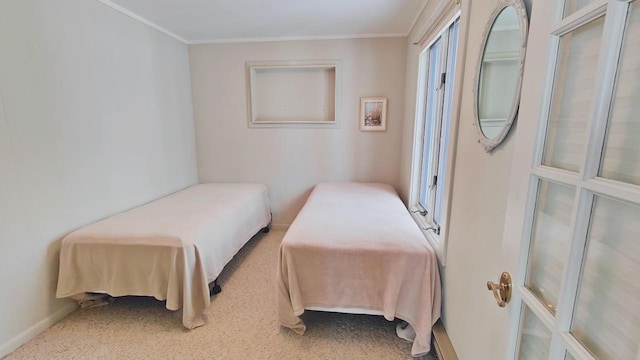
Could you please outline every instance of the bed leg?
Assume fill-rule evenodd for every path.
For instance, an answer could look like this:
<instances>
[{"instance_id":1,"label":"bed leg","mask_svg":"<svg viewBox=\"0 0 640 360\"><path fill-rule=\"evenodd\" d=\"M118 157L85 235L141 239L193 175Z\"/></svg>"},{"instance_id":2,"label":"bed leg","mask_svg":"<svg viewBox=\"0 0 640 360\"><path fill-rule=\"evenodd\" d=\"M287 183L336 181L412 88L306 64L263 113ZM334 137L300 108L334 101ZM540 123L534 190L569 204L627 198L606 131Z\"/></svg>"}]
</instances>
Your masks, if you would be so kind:
<instances>
[{"instance_id":1,"label":"bed leg","mask_svg":"<svg viewBox=\"0 0 640 360\"><path fill-rule=\"evenodd\" d=\"M217 279L213 281L215 282L210 283L209 286L209 290L210 296L216 295L217 294L221 292L221 288L219 284L217 283Z\"/></svg>"},{"instance_id":2,"label":"bed leg","mask_svg":"<svg viewBox=\"0 0 640 360\"><path fill-rule=\"evenodd\" d=\"M270 229L270 226L268 225L266 226L260 230L261 232L267 234L265 233L269 233Z\"/></svg>"}]
</instances>

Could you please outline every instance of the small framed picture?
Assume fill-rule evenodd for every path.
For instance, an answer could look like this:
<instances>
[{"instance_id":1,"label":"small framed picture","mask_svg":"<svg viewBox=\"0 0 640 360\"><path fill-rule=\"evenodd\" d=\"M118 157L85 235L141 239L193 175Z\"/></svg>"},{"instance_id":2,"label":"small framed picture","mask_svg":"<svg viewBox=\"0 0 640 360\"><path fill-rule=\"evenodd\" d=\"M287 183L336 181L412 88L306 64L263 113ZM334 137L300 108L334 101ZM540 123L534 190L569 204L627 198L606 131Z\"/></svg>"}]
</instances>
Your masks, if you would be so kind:
<instances>
[{"instance_id":1,"label":"small framed picture","mask_svg":"<svg viewBox=\"0 0 640 360\"><path fill-rule=\"evenodd\" d=\"M360 131L386 131L386 119L387 97L366 97L361 99L360 122Z\"/></svg>"}]
</instances>

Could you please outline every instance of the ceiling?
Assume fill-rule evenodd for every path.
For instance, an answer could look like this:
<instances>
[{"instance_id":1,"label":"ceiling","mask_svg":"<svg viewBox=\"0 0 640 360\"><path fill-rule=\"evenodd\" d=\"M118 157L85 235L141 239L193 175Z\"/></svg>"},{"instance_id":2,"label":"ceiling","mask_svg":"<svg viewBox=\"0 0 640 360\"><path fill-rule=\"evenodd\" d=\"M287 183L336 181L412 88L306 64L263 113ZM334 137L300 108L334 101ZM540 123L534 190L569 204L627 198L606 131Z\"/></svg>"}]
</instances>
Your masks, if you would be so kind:
<instances>
[{"instance_id":1,"label":"ceiling","mask_svg":"<svg viewBox=\"0 0 640 360\"><path fill-rule=\"evenodd\" d=\"M189 44L282 40L326 39L401 36L407 35L428 0L321 0L317 1L301 0L98 0L152 26L184 42Z\"/></svg>"}]
</instances>

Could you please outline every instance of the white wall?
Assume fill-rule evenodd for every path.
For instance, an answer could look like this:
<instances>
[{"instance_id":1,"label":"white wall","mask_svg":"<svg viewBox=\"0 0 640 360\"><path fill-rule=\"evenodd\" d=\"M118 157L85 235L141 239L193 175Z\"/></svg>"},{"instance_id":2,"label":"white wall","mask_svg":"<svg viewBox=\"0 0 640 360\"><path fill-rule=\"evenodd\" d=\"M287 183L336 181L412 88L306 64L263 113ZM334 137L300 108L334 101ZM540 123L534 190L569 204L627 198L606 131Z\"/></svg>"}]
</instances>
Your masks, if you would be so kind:
<instances>
[{"instance_id":1,"label":"white wall","mask_svg":"<svg viewBox=\"0 0 640 360\"><path fill-rule=\"evenodd\" d=\"M443 319L447 332L460 359L491 359L495 353L490 347L492 331L478 331L484 327L489 329L492 323L491 312L485 311L496 307L493 295L485 288L488 280L497 281L502 270L500 258L510 172L513 146L510 134L503 144L491 153L486 153L479 143L474 124L473 97L474 79L482 43L482 34L497 1L482 2L462 0L461 38L467 37L465 62L457 66L463 72L462 92L455 159L446 265L441 272L443 283ZM419 47L409 45L407 52L405 126L403 131L401 193L407 202L410 187L412 143L413 139ZM429 14L425 13L419 19L408 39L408 43L419 37L418 32L425 27ZM440 1L434 1L429 4L434 7ZM512 127L511 134L518 129Z\"/></svg>"},{"instance_id":2,"label":"white wall","mask_svg":"<svg viewBox=\"0 0 640 360\"><path fill-rule=\"evenodd\" d=\"M278 42L189 46L196 130L199 181L256 182L267 184L272 202L274 224L290 224L314 185L324 181L376 181L388 183L397 187L399 183L403 116L406 43L405 38ZM247 124L246 81L245 61L280 60L331 60L342 59L343 71L343 96L342 121L340 128L330 129L306 128L249 128ZM368 96L388 96L387 132L360 132L358 122L360 98Z\"/></svg>"},{"instance_id":3,"label":"white wall","mask_svg":"<svg viewBox=\"0 0 640 360\"><path fill-rule=\"evenodd\" d=\"M65 234L81 226L193 184L197 181L188 56L186 46L96 1L72 0L21 0L0 2L0 251L2 295L0 299L0 357L73 308L71 301L55 299L60 241Z\"/></svg>"}]
</instances>

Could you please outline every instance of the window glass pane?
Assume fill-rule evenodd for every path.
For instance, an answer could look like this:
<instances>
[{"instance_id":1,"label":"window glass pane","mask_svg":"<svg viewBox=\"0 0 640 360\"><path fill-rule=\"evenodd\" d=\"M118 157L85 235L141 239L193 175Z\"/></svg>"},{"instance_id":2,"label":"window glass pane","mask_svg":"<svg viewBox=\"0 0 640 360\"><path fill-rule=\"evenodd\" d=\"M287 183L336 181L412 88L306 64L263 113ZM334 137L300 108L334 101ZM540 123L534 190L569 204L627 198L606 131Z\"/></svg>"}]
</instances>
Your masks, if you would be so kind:
<instances>
[{"instance_id":1,"label":"window glass pane","mask_svg":"<svg viewBox=\"0 0 640 360\"><path fill-rule=\"evenodd\" d=\"M567 0L565 4L565 17L566 17L583 8L587 5L595 1L596 0Z\"/></svg>"},{"instance_id":2,"label":"window glass pane","mask_svg":"<svg viewBox=\"0 0 640 360\"><path fill-rule=\"evenodd\" d=\"M542 164L576 172L580 170L582 156L585 152L586 128L590 113L592 101L596 70L604 22L603 16L561 37L554 85L553 96Z\"/></svg>"},{"instance_id":3,"label":"window glass pane","mask_svg":"<svg viewBox=\"0 0 640 360\"><path fill-rule=\"evenodd\" d=\"M617 84L607 132L607 138L599 176L634 184L640 185L640 115L640 50L640 6L639 2L632 2L630 8L627 29L621 54L621 60L617 75Z\"/></svg>"},{"instance_id":4,"label":"window glass pane","mask_svg":"<svg viewBox=\"0 0 640 360\"><path fill-rule=\"evenodd\" d=\"M543 303L551 313L555 314L563 270L568 258L571 231L570 226L574 195L574 190L569 187L541 180L535 213L528 273L526 285Z\"/></svg>"},{"instance_id":5,"label":"window glass pane","mask_svg":"<svg viewBox=\"0 0 640 360\"><path fill-rule=\"evenodd\" d=\"M424 136L423 140L422 163L420 187L420 203L425 209L429 209L430 195L430 187L432 184L432 176L431 149L434 138L435 128L435 121L437 110L437 91L439 83L440 66L441 40L440 38L428 49L428 66L425 108Z\"/></svg>"},{"instance_id":6,"label":"window glass pane","mask_svg":"<svg viewBox=\"0 0 640 360\"><path fill-rule=\"evenodd\" d=\"M452 105L455 75L458 40L459 21L456 20L449 30L449 38L446 73L447 73L444 98L444 104L442 112L442 127L440 139L440 147L438 165L438 178L436 192L434 215L434 221L438 224L442 224L442 212L444 191L446 179L447 160L449 132L451 119Z\"/></svg>"},{"instance_id":7,"label":"window glass pane","mask_svg":"<svg viewBox=\"0 0 640 360\"><path fill-rule=\"evenodd\" d=\"M546 327L529 309L526 305L523 315L522 326L520 337L520 346L518 359L525 360L535 360L548 359L551 335L550 331Z\"/></svg>"},{"instance_id":8,"label":"window glass pane","mask_svg":"<svg viewBox=\"0 0 640 360\"><path fill-rule=\"evenodd\" d=\"M637 359L640 339L640 282L638 278L640 269L640 207L598 196L594 205L589 232L587 249L572 329L572 333L590 351L599 359Z\"/></svg>"}]
</instances>

